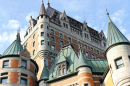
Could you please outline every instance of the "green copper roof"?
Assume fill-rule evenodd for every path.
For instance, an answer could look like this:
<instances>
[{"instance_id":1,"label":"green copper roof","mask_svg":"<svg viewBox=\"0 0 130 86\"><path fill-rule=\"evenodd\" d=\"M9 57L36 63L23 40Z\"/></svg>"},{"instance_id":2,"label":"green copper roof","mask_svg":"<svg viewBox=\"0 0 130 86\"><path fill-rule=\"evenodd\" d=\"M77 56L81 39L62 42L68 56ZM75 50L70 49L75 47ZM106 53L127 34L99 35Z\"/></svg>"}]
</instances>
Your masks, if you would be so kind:
<instances>
[{"instance_id":1,"label":"green copper roof","mask_svg":"<svg viewBox=\"0 0 130 86\"><path fill-rule=\"evenodd\" d=\"M81 49L80 50L80 54L78 62L78 67L84 66L88 66L87 61L84 56Z\"/></svg>"},{"instance_id":2,"label":"green copper roof","mask_svg":"<svg viewBox=\"0 0 130 86\"><path fill-rule=\"evenodd\" d=\"M2 56L0 53L0 58Z\"/></svg>"},{"instance_id":3,"label":"green copper roof","mask_svg":"<svg viewBox=\"0 0 130 86\"><path fill-rule=\"evenodd\" d=\"M18 34L15 41L14 39L14 41L6 50L3 54L4 55L18 55L20 50L21 52L23 49L23 48L19 40Z\"/></svg>"},{"instance_id":4,"label":"green copper roof","mask_svg":"<svg viewBox=\"0 0 130 86\"><path fill-rule=\"evenodd\" d=\"M96 72L97 74L97 72L102 73L104 73L108 66L108 64L107 60L100 60L94 59L90 60L92 59L87 59L87 62L90 67L92 67L92 72Z\"/></svg>"},{"instance_id":5,"label":"green copper roof","mask_svg":"<svg viewBox=\"0 0 130 86\"><path fill-rule=\"evenodd\" d=\"M62 51L59 55L60 59L58 60L57 64L62 62L66 61L65 57Z\"/></svg>"},{"instance_id":6,"label":"green copper roof","mask_svg":"<svg viewBox=\"0 0 130 86\"><path fill-rule=\"evenodd\" d=\"M124 42L129 42L129 41L121 32L112 21L110 18L108 13L107 12L108 16L108 21L109 19L108 26L108 31L107 40L107 44L106 48L107 48L112 45L117 43Z\"/></svg>"},{"instance_id":7,"label":"green copper roof","mask_svg":"<svg viewBox=\"0 0 130 86\"><path fill-rule=\"evenodd\" d=\"M42 73L40 79L41 80L48 80L49 78L49 72L46 65L45 67L44 65L43 71L42 69Z\"/></svg>"},{"instance_id":8,"label":"green copper roof","mask_svg":"<svg viewBox=\"0 0 130 86\"><path fill-rule=\"evenodd\" d=\"M58 72L57 67L58 69L57 64L58 63L62 61L66 61L67 63L67 70L66 74L62 75L63 76L69 74L76 72L78 58L73 49L71 46L72 45L68 45L67 47L62 48L55 60L51 67L49 71L49 80L51 80L62 76L59 76L58 77Z\"/></svg>"}]
</instances>

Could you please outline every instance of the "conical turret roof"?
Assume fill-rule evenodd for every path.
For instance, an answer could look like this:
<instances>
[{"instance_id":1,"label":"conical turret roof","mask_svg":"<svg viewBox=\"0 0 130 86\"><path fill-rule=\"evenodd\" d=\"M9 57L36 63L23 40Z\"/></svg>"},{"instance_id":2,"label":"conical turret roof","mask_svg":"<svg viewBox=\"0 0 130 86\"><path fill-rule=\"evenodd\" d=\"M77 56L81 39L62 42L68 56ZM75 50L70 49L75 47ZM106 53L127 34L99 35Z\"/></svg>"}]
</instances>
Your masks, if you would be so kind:
<instances>
[{"instance_id":1,"label":"conical turret roof","mask_svg":"<svg viewBox=\"0 0 130 86\"><path fill-rule=\"evenodd\" d=\"M84 66L89 66L87 63L87 61L84 56L81 49L80 50L80 54L78 63L78 67L77 68Z\"/></svg>"},{"instance_id":2,"label":"conical turret roof","mask_svg":"<svg viewBox=\"0 0 130 86\"><path fill-rule=\"evenodd\" d=\"M43 69L42 72L40 79L41 80L48 80L49 78L49 72L46 65L45 64Z\"/></svg>"},{"instance_id":3,"label":"conical turret roof","mask_svg":"<svg viewBox=\"0 0 130 86\"><path fill-rule=\"evenodd\" d=\"M112 45L123 42L128 42L129 44L129 41L121 32L112 21L109 16L109 13L107 13L108 17L108 29L107 40L107 44L106 48L110 47Z\"/></svg>"},{"instance_id":4,"label":"conical turret roof","mask_svg":"<svg viewBox=\"0 0 130 86\"><path fill-rule=\"evenodd\" d=\"M15 39L14 42L7 48L3 54L4 55L18 55L20 52L21 50L22 52L23 48L20 42L19 33L18 33L16 37L16 41Z\"/></svg>"},{"instance_id":5,"label":"conical turret roof","mask_svg":"<svg viewBox=\"0 0 130 86\"><path fill-rule=\"evenodd\" d=\"M43 2L40 10L39 16L45 14L46 16L46 11L44 5L44 4Z\"/></svg>"}]
</instances>

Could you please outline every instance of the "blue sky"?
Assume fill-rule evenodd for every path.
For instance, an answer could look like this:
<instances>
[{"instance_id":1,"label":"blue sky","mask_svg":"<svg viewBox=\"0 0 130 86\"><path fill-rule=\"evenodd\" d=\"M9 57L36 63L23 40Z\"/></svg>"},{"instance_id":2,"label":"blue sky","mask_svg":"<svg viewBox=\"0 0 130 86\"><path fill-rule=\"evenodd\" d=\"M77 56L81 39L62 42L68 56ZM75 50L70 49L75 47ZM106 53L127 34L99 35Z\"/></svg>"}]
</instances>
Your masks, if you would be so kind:
<instances>
[{"instance_id":1,"label":"blue sky","mask_svg":"<svg viewBox=\"0 0 130 86\"><path fill-rule=\"evenodd\" d=\"M107 34L108 20L106 13L105 5L107 8L111 18L116 25L129 40L130 40L130 26L129 28L130 22L130 0L50 0L50 6L62 12L65 10L67 15L76 19L81 22L83 22L85 19L89 26L99 31L99 33L102 29L106 35ZM31 16L32 15L35 20L38 15L41 7L41 4L42 0L0 0L0 54L2 54L6 49L14 40L16 37L17 30L19 27L20 24L20 29L21 39L23 40L25 33L26 30L29 24L28 23L29 16ZM44 0L45 7L47 7L47 4L48 0Z\"/></svg>"}]
</instances>

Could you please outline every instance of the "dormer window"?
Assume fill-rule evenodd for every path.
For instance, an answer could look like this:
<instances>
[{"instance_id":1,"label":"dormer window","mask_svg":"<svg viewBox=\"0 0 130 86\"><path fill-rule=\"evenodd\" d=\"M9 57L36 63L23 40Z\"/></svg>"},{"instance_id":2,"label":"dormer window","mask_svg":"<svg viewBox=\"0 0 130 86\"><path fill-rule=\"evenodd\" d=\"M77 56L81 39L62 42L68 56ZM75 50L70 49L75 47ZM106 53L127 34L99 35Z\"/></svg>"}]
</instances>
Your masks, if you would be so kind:
<instances>
[{"instance_id":1,"label":"dormer window","mask_svg":"<svg viewBox=\"0 0 130 86\"><path fill-rule=\"evenodd\" d=\"M66 62L62 62L57 64L58 68L58 76L60 76L65 75L67 70L67 66Z\"/></svg>"}]
</instances>

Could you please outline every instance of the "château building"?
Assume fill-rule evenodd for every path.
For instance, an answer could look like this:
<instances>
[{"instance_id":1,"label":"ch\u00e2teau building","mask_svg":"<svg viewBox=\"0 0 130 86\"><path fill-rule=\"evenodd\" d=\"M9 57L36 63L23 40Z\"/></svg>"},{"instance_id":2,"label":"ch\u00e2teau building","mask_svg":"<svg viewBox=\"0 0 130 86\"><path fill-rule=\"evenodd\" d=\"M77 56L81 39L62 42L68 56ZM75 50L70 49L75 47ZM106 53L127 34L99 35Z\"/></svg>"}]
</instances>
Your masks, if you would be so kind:
<instances>
[{"instance_id":1,"label":"ch\u00e2teau building","mask_svg":"<svg viewBox=\"0 0 130 86\"><path fill-rule=\"evenodd\" d=\"M67 15L65 11L61 12L51 7L48 1L46 10L43 3L42 4L39 15L38 15L37 19L33 19L31 15L29 22L29 26L22 42L21 43L20 37L20 33L18 32L15 40L6 50L0 57L0 86L129 86L130 84L130 44L129 40L125 37L112 21L109 16L109 13L107 13L108 17L108 33L107 40L103 32L104 31L99 32L93 29L87 25L86 21L80 22L74 19Z\"/></svg>"}]
</instances>

